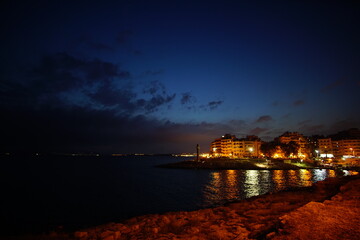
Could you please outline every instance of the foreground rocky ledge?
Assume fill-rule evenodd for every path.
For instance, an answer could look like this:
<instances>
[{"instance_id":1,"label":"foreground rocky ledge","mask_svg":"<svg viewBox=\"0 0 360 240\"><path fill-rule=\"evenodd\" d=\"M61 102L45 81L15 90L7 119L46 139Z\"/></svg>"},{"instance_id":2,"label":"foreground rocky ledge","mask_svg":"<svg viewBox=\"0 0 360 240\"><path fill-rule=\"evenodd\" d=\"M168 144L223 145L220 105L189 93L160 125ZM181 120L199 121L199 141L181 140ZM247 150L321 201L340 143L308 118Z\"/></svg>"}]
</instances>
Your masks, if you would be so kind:
<instances>
[{"instance_id":1,"label":"foreground rocky ledge","mask_svg":"<svg viewBox=\"0 0 360 240\"><path fill-rule=\"evenodd\" d=\"M319 239L359 239L360 233L360 176L349 176L340 178L330 178L315 184L311 187L290 190L277 193L254 197L246 200L229 204L225 206L189 212L173 212L160 215L149 215L133 218L122 223L111 223L93 228L86 229L69 234L54 233L46 236L39 237L35 239L80 239L84 240L97 239L107 240L130 239L262 239L280 240L285 239L311 239L315 240Z\"/></svg>"}]
</instances>

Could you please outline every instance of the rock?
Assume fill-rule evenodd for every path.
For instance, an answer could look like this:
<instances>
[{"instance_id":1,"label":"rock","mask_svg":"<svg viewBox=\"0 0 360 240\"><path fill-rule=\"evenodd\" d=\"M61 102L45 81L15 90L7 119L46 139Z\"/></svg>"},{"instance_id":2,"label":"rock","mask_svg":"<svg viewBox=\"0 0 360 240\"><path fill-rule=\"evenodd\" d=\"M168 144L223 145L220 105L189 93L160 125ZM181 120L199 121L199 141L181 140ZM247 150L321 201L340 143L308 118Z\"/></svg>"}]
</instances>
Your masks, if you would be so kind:
<instances>
[{"instance_id":1,"label":"rock","mask_svg":"<svg viewBox=\"0 0 360 240\"><path fill-rule=\"evenodd\" d=\"M333 201L339 201L343 200L343 197L342 196L338 194L339 195L336 195L330 199Z\"/></svg>"},{"instance_id":2,"label":"rock","mask_svg":"<svg viewBox=\"0 0 360 240\"><path fill-rule=\"evenodd\" d=\"M131 226L131 230L136 230L140 229L140 226L137 224Z\"/></svg>"},{"instance_id":3,"label":"rock","mask_svg":"<svg viewBox=\"0 0 360 240\"><path fill-rule=\"evenodd\" d=\"M120 231L115 231L113 237L114 235L114 239L116 240L119 240L121 235Z\"/></svg>"},{"instance_id":4,"label":"rock","mask_svg":"<svg viewBox=\"0 0 360 240\"><path fill-rule=\"evenodd\" d=\"M107 230L103 232L102 232L100 236L103 240L104 239L109 236L113 236L114 232L112 231Z\"/></svg>"},{"instance_id":5,"label":"rock","mask_svg":"<svg viewBox=\"0 0 360 240\"><path fill-rule=\"evenodd\" d=\"M75 238L84 238L88 236L88 232L83 232L79 231L74 233Z\"/></svg>"},{"instance_id":6,"label":"rock","mask_svg":"<svg viewBox=\"0 0 360 240\"><path fill-rule=\"evenodd\" d=\"M115 240L113 235L109 235L109 236L102 238L102 240Z\"/></svg>"},{"instance_id":7,"label":"rock","mask_svg":"<svg viewBox=\"0 0 360 240\"><path fill-rule=\"evenodd\" d=\"M186 233L191 234L198 234L200 231L201 230L197 227L191 227L186 229Z\"/></svg>"},{"instance_id":8,"label":"rock","mask_svg":"<svg viewBox=\"0 0 360 240\"><path fill-rule=\"evenodd\" d=\"M160 217L159 218L159 223L164 225L168 225L171 221L168 216L162 216Z\"/></svg>"},{"instance_id":9,"label":"rock","mask_svg":"<svg viewBox=\"0 0 360 240\"><path fill-rule=\"evenodd\" d=\"M272 232L266 235L266 239L271 239L277 234L274 232Z\"/></svg>"},{"instance_id":10,"label":"rock","mask_svg":"<svg viewBox=\"0 0 360 240\"><path fill-rule=\"evenodd\" d=\"M159 228L155 227L153 229L152 227L152 231L155 235L156 234L159 232Z\"/></svg>"},{"instance_id":11,"label":"rock","mask_svg":"<svg viewBox=\"0 0 360 240\"><path fill-rule=\"evenodd\" d=\"M171 223L172 226L176 228L181 228L189 222L183 218L180 217L176 219L172 222Z\"/></svg>"},{"instance_id":12,"label":"rock","mask_svg":"<svg viewBox=\"0 0 360 240\"><path fill-rule=\"evenodd\" d=\"M287 236L283 235L276 236L272 239L280 240L285 239L304 239L320 240L325 239L329 240L350 239L356 239L360 234L360 230L357 228L360 221L360 209L347 206L342 206L340 203L336 204L326 204L314 202L310 202L302 207L280 218L282 225L282 232L286 232Z\"/></svg>"}]
</instances>

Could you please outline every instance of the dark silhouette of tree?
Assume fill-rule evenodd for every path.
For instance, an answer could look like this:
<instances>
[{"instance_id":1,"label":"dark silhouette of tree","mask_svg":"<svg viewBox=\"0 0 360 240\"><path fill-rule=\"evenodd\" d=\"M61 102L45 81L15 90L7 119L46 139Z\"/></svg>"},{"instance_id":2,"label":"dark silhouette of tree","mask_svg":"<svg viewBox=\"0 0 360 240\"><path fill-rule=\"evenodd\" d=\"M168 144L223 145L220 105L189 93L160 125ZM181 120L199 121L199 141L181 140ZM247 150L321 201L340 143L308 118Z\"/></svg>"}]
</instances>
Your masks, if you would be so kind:
<instances>
[{"instance_id":1,"label":"dark silhouette of tree","mask_svg":"<svg viewBox=\"0 0 360 240\"><path fill-rule=\"evenodd\" d=\"M296 142L292 141L290 141L290 142L286 144L284 143L280 144L282 145L280 146L286 157L289 157L291 154L296 155L297 155L300 147Z\"/></svg>"},{"instance_id":2,"label":"dark silhouette of tree","mask_svg":"<svg viewBox=\"0 0 360 240\"><path fill-rule=\"evenodd\" d=\"M271 158L276 151L277 149L277 147L279 143L275 141L270 141L272 142L266 142L262 144L260 148L262 153L267 157Z\"/></svg>"},{"instance_id":3,"label":"dark silhouette of tree","mask_svg":"<svg viewBox=\"0 0 360 240\"><path fill-rule=\"evenodd\" d=\"M276 152L279 147L286 157L289 157L291 154L296 155L297 155L300 147L296 142L292 141L287 144L286 143L282 143L276 140L275 141L267 142L263 143L260 148L262 153L267 157L271 158Z\"/></svg>"}]
</instances>

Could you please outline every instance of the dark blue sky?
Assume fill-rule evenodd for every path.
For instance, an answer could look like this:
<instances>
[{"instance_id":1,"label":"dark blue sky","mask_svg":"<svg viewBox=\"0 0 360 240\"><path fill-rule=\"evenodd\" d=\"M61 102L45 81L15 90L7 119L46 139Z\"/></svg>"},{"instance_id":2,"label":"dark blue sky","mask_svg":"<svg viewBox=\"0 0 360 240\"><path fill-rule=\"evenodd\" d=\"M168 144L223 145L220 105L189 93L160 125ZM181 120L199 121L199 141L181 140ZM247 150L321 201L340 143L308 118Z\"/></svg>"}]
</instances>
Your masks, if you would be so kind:
<instances>
[{"instance_id":1,"label":"dark blue sky","mask_svg":"<svg viewBox=\"0 0 360 240\"><path fill-rule=\"evenodd\" d=\"M353 127L360 127L360 69L360 8L358 3L346 1L142 1L4 1L1 5L1 67L0 106L3 114L1 127L4 143L4 151L26 150L45 151L157 152L193 152L195 144L200 143L204 151L208 151L209 142L225 133L231 133L241 137L250 134L258 135L264 140L270 140L286 131L298 131L306 135L317 134L329 134Z\"/></svg>"}]
</instances>

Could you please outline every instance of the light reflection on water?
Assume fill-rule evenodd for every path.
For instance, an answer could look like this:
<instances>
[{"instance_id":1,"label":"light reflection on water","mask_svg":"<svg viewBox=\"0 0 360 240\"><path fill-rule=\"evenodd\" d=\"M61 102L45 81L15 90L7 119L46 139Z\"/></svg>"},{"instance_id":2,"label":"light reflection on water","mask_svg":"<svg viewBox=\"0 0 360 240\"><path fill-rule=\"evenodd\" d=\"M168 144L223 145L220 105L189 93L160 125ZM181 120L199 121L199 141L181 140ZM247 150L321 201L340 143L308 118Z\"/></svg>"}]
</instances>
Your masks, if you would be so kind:
<instances>
[{"instance_id":1,"label":"light reflection on water","mask_svg":"<svg viewBox=\"0 0 360 240\"><path fill-rule=\"evenodd\" d=\"M245 172L244 191L247 197L255 196L260 194L260 187L259 182L261 182L259 178L260 173L256 170L249 170Z\"/></svg>"},{"instance_id":2,"label":"light reflection on water","mask_svg":"<svg viewBox=\"0 0 360 240\"><path fill-rule=\"evenodd\" d=\"M271 192L281 191L282 190L293 187L306 187L311 186L314 182L321 181L329 177L334 177L342 175L354 175L356 172L344 170L342 173L327 169L302 169L298 170L231 170L213 171L209 172L209 182L203 188L203 207L217 206L229 202L243 199Z\"/></svg>"},{"instance_id":3,"label":"light reflection on water","mask_svg":"<svg viewBox=\"0 0 360 240\"><path fill-rule=\"evenodd\" d=\"M327 174L327 173L326 169L316 169L313 171L314 175L314 181L320 181L325 179Z\"/></svg>"},{"instance_id":4,"label":"light reflection on water","mask_svg":"<svg viewBox=\"0 0 360 240\"><path fill-rule=\"evenodd\" d=\"M9 232L19 233L19 225L25 232L48 232L56 226L63 226L67 228L79 229L97 225L112 221L121 221L133 217L148 214L163 213L171 211L192 211L200 208L214 206L294 186L306 186L331 176L336 176L336 172L332 170L298 170L280 171L258 170L229 170L225 171L207 170L173 169L156 168L157 165L185 160L189 158L149 156L99 157L87 157L49 156L45 155L31 158L15 157L6 158L2 162L0 187L2 191L2 206L6 206L1 213L3 221L2 229ZM345 175L354 174L350 171L344 171ZM0 230L0 238L4 232Z\"/></svg>"},{"instance_id":5,"label":"light reflection on water","mask_svg":"<svg viewBox=\"0 0 360 240\"><path fill-rule=\"evenodd\" d=\"M309 171L311 170L305 169L301 169L299 170L300 176L299 182L300 180L300 186L304 187L308 187L312 185L313 181L312 183L312 174L313 176L312 172Z\"/></svg>"}]
</instances>

